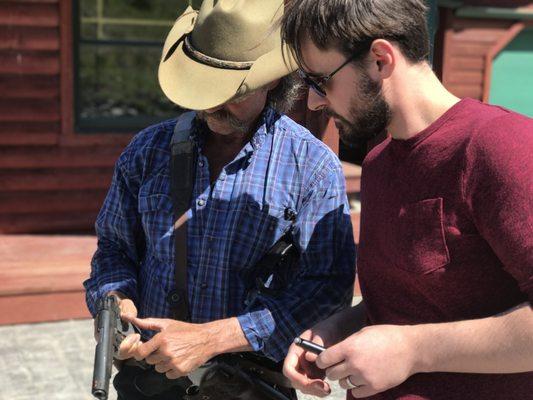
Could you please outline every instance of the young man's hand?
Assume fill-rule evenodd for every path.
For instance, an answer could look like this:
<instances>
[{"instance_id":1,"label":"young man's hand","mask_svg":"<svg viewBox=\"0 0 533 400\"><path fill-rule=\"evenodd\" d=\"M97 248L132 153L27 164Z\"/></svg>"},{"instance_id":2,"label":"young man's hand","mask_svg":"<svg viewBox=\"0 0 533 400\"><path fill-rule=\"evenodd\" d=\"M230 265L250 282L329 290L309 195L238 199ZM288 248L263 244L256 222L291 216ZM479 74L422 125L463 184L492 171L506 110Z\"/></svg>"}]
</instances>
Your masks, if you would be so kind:
<instances>
[{"instance_id":1,"label":"young man's hand","mask_svg":"<svg viewBox=\"0 0 533 400\"><path fill-rule=\"evenodd\" d=\"M292 344L285 359L283 370L284 375L289 379L294 387L304 393L319 397L325 397L331 393L331 389L328 383L324 380L326 376L324 369L320 369L315 363L317 356L294 344ZM333 345L343 338L338 325L343 316L339 313L321 322L310 329L302 333L299 337L327 347Z\"/></svg>"},{"instance_id":2,"label":"young man's hand","mask_svg":"<svg viewBox=\"0 0 533 400\"><path fill-rule=\"evenodd\" d=\"M304 393L320 397L326 397L331 391L330 385L324 380L326 375L324 370L319 368L315 363L317 356L294 344L290 346L284 365L283 372L287 378L291 381L294 387ZM366 312L364 302L361 302L355 306L346 308L314 326L300 335L304 339L308 340L327 347L332 346L340 342L353 333L361 329L364 325L366 321Z\"/></svg>"},{"instance_id":3,"label":"young man's hand","mask_svg":"<svg viewBox=\"0 0 533 400\"><path fill-rule=\"evenodd\" d=\"M340 385L345 389L351 389L352 395L356 398L367 397L394 387L402 383L409 377L417 372L417 349L412 332L408 326L377 325L365 328L321 353L316 360L316 365L320 368L325 369L327 378L331 380L339 380Z\"/></svg>"},{"instance_id":4,"label":"young man's hand","mask_svg":"<svg viewBox=\"0 0 533 400\"><path fill-rule=\"evenodd\" d=\"M317 356L294 344L292 344L285 359L283 370L284 375L290 380L294 388L304 393L319 397L324 397L331 393L330 385L325 381L325 371L320 369L316 366L315 361ZM315 334L313 328L302 333L299 337L324 346L324 342L319 333Z\"/></svg>"}]
</instances>

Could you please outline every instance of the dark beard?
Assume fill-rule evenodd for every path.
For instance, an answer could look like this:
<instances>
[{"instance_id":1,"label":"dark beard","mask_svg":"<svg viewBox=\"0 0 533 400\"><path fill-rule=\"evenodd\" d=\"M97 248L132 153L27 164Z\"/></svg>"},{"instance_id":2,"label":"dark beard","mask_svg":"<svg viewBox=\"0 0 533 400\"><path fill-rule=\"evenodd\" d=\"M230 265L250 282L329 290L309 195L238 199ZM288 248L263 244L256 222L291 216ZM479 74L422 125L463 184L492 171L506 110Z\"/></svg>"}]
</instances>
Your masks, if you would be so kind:
<instances>
[{"instance_id":1,"label":"dark beard","mask_svg":"<svg viewBox=\"0 0 533 400\"><path fill-rule=\"evenodd\" d=\"M345 118L334 113L329 112L329 114L336 117L338 121L339 136L344 143L348 145L359 145L384 133L392 118L392 111L383 96L381 84L372 80L364 71L356 92L352 98L350 108L350 122Z\"/></svg>"}]
</instances>

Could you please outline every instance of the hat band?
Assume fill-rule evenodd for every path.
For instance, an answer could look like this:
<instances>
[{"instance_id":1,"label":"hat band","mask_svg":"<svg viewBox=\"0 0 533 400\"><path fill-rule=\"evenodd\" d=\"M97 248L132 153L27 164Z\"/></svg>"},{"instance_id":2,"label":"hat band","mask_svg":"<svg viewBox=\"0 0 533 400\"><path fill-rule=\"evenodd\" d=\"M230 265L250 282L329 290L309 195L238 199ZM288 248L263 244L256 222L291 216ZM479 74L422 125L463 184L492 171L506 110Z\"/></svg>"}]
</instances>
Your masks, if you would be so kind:
<instances>
[{"instance_id":1,"label":"hat band","mask_svg":"<svg viewBox=\"0 0 533 400\"><path fill-rule=\"evenodd\" d=\"M185 51L189 56L197 61L210 66L218 68L227 69L242 70L249 69L253 66L254 62L238 62L222 60L206 55L202 53L195 49L191 44L189 40L189 36L184 37L184 47Z\"/></svg>"}]
</instances>

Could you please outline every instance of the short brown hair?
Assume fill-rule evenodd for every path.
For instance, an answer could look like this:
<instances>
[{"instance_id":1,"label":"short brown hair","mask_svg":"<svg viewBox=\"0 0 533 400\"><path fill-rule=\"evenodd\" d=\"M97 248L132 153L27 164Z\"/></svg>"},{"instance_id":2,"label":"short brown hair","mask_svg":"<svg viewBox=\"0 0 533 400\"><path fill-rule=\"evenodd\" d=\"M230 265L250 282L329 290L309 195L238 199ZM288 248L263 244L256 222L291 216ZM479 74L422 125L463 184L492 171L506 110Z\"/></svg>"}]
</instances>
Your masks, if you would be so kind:
<instances>
[{"instance_id":1,"label":"short brown hair","mask_svg":"<svg viewBox=\"0 0 533 400\"><path fill-rule=\"evenodd\" d=\"M282 38L294 52L299 64L302 65L300 41L306 34L319 49L333 48L337 49L349 57L360 51L365 56L373 40L380 38L396 42L406 58L414 64L429 59L429 37L426 17L428 8L424 0L289 0L281 22Z\"/></svg>"}]
</instances>

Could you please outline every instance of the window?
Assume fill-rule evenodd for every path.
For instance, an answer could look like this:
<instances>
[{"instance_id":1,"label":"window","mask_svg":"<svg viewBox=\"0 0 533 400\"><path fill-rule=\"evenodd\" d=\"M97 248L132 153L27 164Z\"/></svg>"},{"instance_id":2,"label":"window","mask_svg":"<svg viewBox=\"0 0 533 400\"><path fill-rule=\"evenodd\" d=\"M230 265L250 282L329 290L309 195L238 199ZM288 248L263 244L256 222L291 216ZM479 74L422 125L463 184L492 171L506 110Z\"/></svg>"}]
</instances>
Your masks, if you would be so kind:
<instances>
[{"instance_id":1,"label":"window","mask_svg":"<svg viewBox=\"0 0 533 400\"><path fill-rule=\"evenodd\" d=\"M177 17L190 5L197 9L201 1L183 0L76 0L74 4L75 38L74 48L75 80L75 123L77 132L101 132L134 131L177 114L178 108L164 97L157 80L157 71L164 40Z\"/></svg>"}]
</instances>

